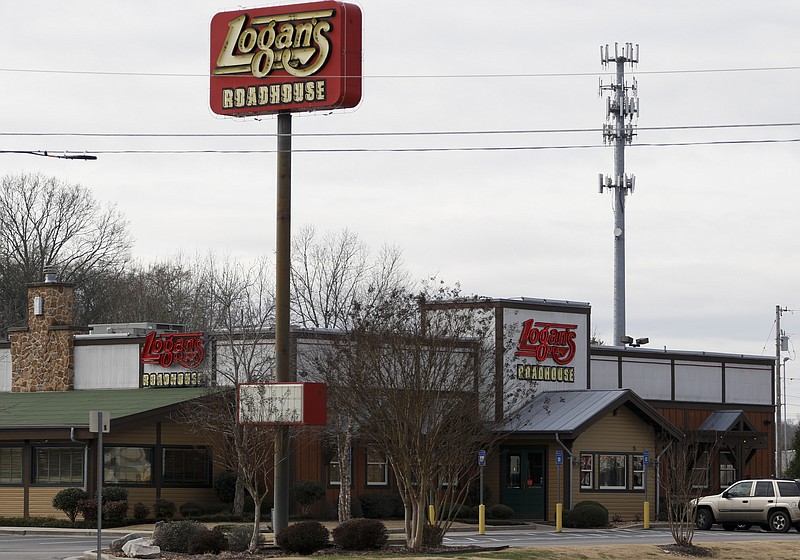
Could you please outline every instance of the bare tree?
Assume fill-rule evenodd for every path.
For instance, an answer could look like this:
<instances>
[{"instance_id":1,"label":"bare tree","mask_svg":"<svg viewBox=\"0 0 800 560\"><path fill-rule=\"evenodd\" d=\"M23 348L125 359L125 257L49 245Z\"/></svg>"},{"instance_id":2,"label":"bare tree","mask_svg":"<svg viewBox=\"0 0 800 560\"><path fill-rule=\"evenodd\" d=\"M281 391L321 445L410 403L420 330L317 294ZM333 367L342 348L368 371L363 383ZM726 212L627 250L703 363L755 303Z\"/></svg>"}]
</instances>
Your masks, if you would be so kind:
<instances>
[{"instance_id":1,"label":"bare tree","mask_svg":"<svg viewBox=\"0 0 800 560\"><path fill-rule=\"evenodd\" d=\"M455 307L422 316L419 304L422 295L427 300L459 300L457 290L442 289L420 295L400 288L365 306L354 305L351 325L343 339L337 342L320 369L328 373L328 383L338 390L337 403L358 425L369 425L368 444L386 456L393 470L405 510L406 546L417 549L440 539L452 521L452 508L437 507L434 529L425 530L427 505L432 496L435 504L463 504L469 484L478 474L476 454L479 449L491 446L498 436L494 423L481 415L481 404L494 398L491 389L481 382L481 365L492 350L487 344L492 325L485 315Z\"/></svg>"},{"instance_id":2,"label":"bare tree","mask_svg":"<svg viewBox=\"0 0 800 560\"><path fill-rule=\"evenodd\" d=\"M79 303L87 295L80 289L98 274L119 272L129 260L132 242L122 215L112 205L102 208L88 189L39 174L5 175L0 181L0 277L3 295L1 324L8 325L20 323L25 317L25 284L42 280L45 266L58 266L60 281L77 283L78 287L76 297Z\"/></svg>"},{"instance_id":3,"label":"bare tree","mask_svg":"<svg viewBox=\"0 0 800 560\"><path fill-rule=\"evenodd\" d=\"M669 527L675 543L682 547L691 547L695 531L696 511L691 501L700 497L709 484L711 458L715 448L714 442L689 434L681 440L672 439L665 435L659 442L664 450L660 463L660 475L665 494L664 499Z\"/></svg>"},{"instance_id":4,"label":"bare tree","mask_svg":"<svg viewBox=\"0 0 800 560\"><path fill-rule=\"evenodd\" d=\"M212 312L213 340L217 389L212 391L206 399L184 411L184 418L191 428L212 436L217 456L224 467L237 474L237 479L255 502L254 527L250 548L253 552L258 544L262 504L269 494L271 475L274 469L273 445L276 432L273 426L250 425L238 423L237 384L274 381L274 348L273 344L274 292L269 279L273 277L269 264L263 259L248 269L227 259L219 264L212 255L206 263L204 281L208 287Z\"/></svg>"},{"instance_id":5,"label":"bare tree","mask_svg":"<svg viewBox=\"0 0 800 560\"><path fill-rule=\"evenodd\" d=\"M357 235L346 229L337 234L330 233L320 236L313 227L305 227L294 238L292 256L292 303L293 321L307 328L340 329L347 328L351 321L354 302L370 305L407 282L407 274L403 266L400 250L385 245L374 257L366 245L358 240ZM341 523L351 518L351 483L350 452L354 439L358 437L358 423L338 404L340 392L334 371L325 371L325 380L329 386L328 401L328 425L323 431L324 438L334 446L339 460L341 480L339 486L338 519Z\"/></svg>"}]
</instances>

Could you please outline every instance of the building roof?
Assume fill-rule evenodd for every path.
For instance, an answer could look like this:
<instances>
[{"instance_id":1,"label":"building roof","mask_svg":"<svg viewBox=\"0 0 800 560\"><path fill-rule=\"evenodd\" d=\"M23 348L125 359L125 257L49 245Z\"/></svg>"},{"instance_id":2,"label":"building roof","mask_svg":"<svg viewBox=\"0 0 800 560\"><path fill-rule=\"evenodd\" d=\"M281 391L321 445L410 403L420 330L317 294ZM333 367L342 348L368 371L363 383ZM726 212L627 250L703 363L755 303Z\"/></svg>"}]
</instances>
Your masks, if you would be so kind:
<instances>
[{"instance_id":1,"label":"building roof","mask_svg":"<svg viewBox=\"0 0 800 560\"><path fill-rule=\"evenodd\" d=\"M714 431L718 432L739 431L746 431L755 432L756 428L751 423L742 410L735 409L733 410L722 410L714 411L703 423L698 429L698 431Z\"/></svg>"},{"instance_id":2,"label":"building roof","mask_svg":"<svg viewBox=\"0 0 800 560\"><path fill-rule=\"evenodd\" d=\"M0 430L16 429L66 427L86 428L89 423L89 412L94 411L110 412L111 423L148 412L152 413L172 408L181 403L201 397L208 394L208 388L146 388L142 389L108 390L77 390L60 392L0 393Z\"/></svg>"},{"instance_id":3,"label":"building roof","mask_svg":"<svg viewBox=\"0 0 800 560\"><path fill-rule=\"evenodd\" d=\"M548 435L556 434L573 439L602 417L621 406L627 406L644 420L677 437L681 437L682 433L635 393L629 389L617 389L613 390L584 390L548 391L540 393L531 401L522 407L509 423L504 431Z\"/></svg>"}]
</instances>

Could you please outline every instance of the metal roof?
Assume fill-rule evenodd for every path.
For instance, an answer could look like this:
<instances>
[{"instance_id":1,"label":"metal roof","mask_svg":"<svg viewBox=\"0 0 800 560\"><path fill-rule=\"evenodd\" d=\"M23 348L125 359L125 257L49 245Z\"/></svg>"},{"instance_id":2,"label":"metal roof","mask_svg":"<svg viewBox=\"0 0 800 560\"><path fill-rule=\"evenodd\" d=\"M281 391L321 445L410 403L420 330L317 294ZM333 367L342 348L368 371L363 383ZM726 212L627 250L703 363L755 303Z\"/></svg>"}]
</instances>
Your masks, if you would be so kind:
<instances>
[{"instance_id":1,"label":"metal roof","mask_svg":"<svg viewBox=\"0 0 800 560\"><path fill-rule=\"evenodd\" d=\"M130 416L171 406L209 394L209 388L145 388L141 389L109 390L78 390L59 392L9 393L0 393L0 430L26 428L85 427L89 425L89 411L106 411L111 414L111 422Z\"/></svg>"},{"instance_id":2,"label":"metal roof","mask_svg":"<svg viewBox=\"0 0 800 560\"><path fill-rule=\"evenodd\" d=\"M703 423L698 430L701 431L711 431L726 432L732 428L744 414L742 410L722 410L718 411L714 411Z\"/></svg>"},{"instance_id":3,"label":"metal roof","mask_svg":"<svg viewBox=\"0 0 800 560\"><path fill-rule=\"evenodd\" d=\"M629 389L616 389L614 390L575 390L542 392L527 404L523 406L507 425L504 431L546 434L556 433L576 436L605 414L623 405L629 405L642 418L660 426L674 435L680 435L680 431L671 424L653 408Z\"/></svg>"}]
</instances>

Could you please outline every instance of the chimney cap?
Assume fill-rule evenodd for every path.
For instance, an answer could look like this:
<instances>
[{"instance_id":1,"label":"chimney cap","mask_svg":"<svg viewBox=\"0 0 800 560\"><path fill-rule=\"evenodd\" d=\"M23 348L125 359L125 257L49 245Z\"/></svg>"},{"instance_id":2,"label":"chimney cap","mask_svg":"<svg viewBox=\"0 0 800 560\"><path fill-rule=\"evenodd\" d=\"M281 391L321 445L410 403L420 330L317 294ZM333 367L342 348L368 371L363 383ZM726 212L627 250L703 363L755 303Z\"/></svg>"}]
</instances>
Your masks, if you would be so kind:
<instances>
[{"instance_id":1,"label":"chimney cap","mask_svg":"<svg viewBox=\"0 0 800 560\"><path fill-rule=\"evenodd\" d=\"M58 267L54 265L48 265L44 267L43 266L44 280L45 283L57 283L57 279Z\"/></svg>"}]
</instances>

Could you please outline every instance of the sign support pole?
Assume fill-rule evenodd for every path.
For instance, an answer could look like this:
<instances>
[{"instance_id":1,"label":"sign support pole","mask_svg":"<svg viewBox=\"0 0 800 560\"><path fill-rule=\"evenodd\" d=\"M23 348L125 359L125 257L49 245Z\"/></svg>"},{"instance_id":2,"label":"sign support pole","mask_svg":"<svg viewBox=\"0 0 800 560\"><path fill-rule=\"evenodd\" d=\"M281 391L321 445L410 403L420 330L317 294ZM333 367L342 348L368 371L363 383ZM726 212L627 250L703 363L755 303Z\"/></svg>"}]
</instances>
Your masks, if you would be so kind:
<instances>
[{"instance_id":1,"label":"sign support pole","mask_svg":"<svg viewBox=\"0 0 800 560\"><path fill-rule=\"evenodd\" d=\"M279 113L278 118L277 163L276 269L276 330L275 334L276 364L276 382L291 382L289 358L290 326L290 276L291 194L291 113ZM275 442L274 505L272 515L272 528L275 535L288 524L289 470L288 427L283 425L277 427Z\"/></svg>"}]
</instances>

